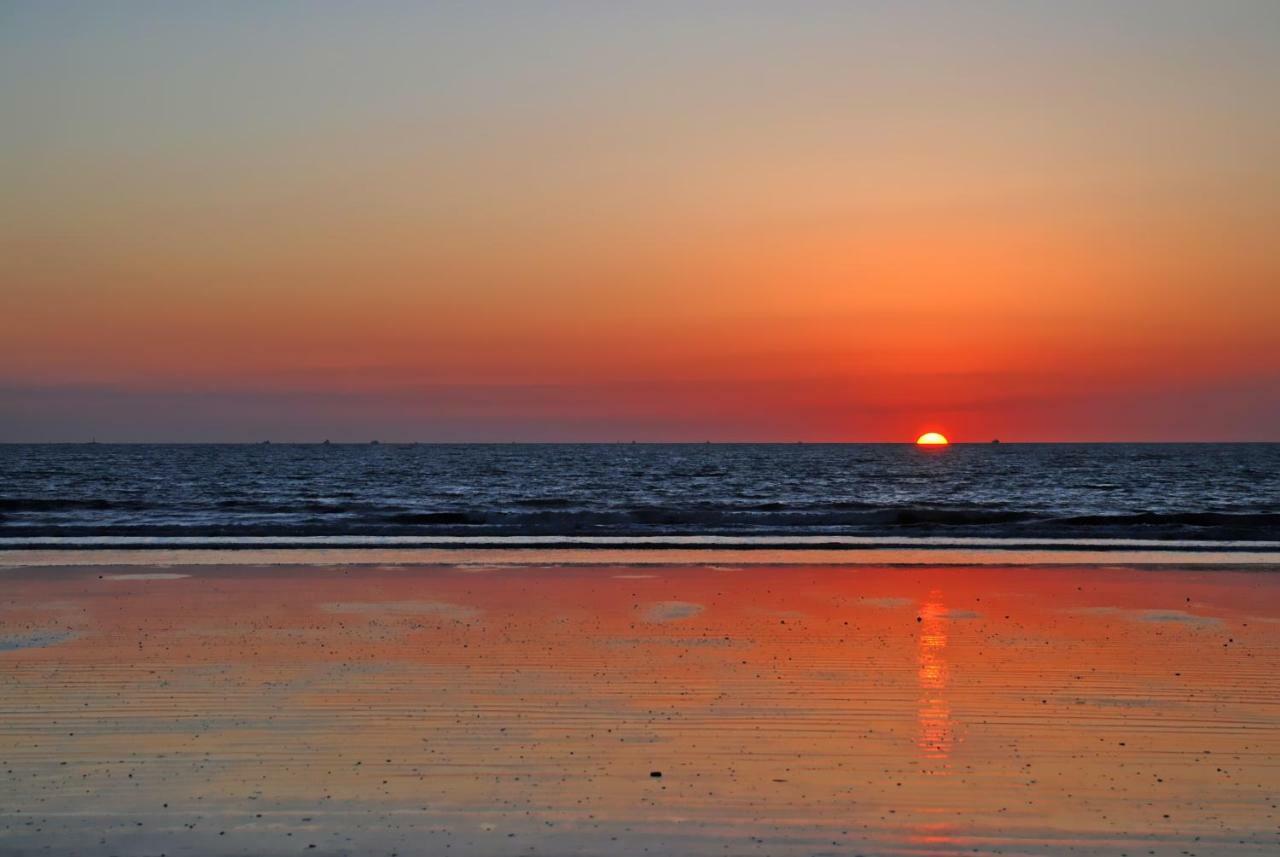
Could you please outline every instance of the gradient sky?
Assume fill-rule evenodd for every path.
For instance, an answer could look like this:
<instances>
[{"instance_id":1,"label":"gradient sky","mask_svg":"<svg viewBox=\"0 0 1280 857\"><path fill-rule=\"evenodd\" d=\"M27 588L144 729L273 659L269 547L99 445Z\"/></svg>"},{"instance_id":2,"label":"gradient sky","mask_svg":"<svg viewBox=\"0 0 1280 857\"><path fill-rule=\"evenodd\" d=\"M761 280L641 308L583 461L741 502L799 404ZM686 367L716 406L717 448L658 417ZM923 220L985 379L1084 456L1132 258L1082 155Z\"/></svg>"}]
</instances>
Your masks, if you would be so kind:
<instances>
[{"instance_id":1,"label":"gradient sky","mask_svg":"<svg viewBox=\"0 0 1280 857\"><path fill-rule=\"evenodd\" d=\"M695 3L331 4L0 3L0 440L905 440L929 428L966 440L1280 440L1280 2Z\"/></svg>"}]
</instances>

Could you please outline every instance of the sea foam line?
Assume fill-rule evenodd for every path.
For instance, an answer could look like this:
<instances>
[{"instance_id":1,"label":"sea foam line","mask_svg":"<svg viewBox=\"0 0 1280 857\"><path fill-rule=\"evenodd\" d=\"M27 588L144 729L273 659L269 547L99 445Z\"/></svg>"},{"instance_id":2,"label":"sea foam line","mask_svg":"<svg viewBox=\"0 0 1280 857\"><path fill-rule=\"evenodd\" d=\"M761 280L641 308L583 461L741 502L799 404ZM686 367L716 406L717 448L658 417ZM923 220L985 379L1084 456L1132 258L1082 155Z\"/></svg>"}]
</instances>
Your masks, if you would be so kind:
<instances>
[{"instance_id":1,"label":"sea foam line","mask_svg":"<svg viewBox=\"0 0 1280 857\"><path fill-rule=\"evenodd\" d=\"M52 536L0 537L0 550L71 549L271 548L275 549L405 547L473 549L482 547L505 548L659 549L668 548L699 549L727 548L784 550L789 549L947 548L977 548L995 550L1045 550L1086 548L1093 550L1174 549L1189 551L1272 551L1280 549L1280 541L1252 540L1191 540L1123 538L1018 538L925 536L903 537L835 535L765 535L747 536L701 535L596 536L560 535L532 535L434 536L416 535L210 536Z\"/></svg>"}]
</instances>

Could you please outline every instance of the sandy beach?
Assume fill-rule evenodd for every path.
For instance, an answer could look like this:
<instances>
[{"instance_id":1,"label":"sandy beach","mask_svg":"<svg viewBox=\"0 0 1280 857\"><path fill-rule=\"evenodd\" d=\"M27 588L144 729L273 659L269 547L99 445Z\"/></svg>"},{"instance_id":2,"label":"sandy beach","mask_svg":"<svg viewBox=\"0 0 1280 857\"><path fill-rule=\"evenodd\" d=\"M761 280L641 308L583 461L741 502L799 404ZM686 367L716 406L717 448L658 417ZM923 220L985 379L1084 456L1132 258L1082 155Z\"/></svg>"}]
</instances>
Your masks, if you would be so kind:
<instances>
[{"instance_id":1,"label":"sandy beach","mask_svg":"<svg viewBox=\"0 0 1280 857\"><path fill-rule=\"evenodd\" d=\"M124 855L438 854L1272 854L1280 845L1280 578L1266 571L974 567L958 568L687 566L511 567L468 563L464 566L91 566L5 570L0 613L0 762L0 853Z\"/></svg>"}]
</instances>

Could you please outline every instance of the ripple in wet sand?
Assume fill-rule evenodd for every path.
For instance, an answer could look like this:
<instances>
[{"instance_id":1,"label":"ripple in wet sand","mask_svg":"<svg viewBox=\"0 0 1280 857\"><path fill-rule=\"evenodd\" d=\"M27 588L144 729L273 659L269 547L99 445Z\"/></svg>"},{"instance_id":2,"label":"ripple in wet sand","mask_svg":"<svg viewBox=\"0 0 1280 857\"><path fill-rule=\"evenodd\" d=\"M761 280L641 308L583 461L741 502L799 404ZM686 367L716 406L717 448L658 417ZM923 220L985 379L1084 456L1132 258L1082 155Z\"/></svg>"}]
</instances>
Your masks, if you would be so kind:
<instances>
[{"instance_id":1,"label":"ripple in wet sand","mask_svg":"<svg viewBox=\"0 0 1280 857\"><path fill-rule=\"evenodd\" d=\"M1272 855L1280 785L1280 576L1259 573L1044 569L747 568L731 575L694 567L660 569L661 581L640 586L605 567L502 570L463 576L446 567L208 567L183 585L156 585L145 578L100 584L100 567L7 572L0 660L0 854L182 855L411 854L807 855L1016 853L1046 857L1088 854Z\"/></svg>"},{"instance_id":2,"label":"ripple in wet sand","mask_svg":"<svg viewBox=\"0 0 1280 857\"><path fill-rule=\"evenodd\" d=\"M467 606L444 602L415 600L410 601L356 602L333 602L320 605L321 610L331 613L358 614L378 616L406 615L415 616L439 616L460 621L467 621L479 615L479 611Z\"/></svg>"}]
</instances>

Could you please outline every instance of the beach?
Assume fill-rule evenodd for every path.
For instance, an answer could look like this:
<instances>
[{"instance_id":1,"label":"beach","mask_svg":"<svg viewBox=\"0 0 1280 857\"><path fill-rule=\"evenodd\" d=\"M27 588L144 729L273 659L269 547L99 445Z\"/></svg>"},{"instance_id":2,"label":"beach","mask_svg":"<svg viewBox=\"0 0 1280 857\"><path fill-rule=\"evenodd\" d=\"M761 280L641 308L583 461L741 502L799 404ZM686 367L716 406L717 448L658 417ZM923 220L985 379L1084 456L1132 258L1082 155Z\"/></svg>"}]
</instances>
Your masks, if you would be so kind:
<instances>
[{"instance_id":1,"label":"beach","mask_svg":"<svg viewBox=\"0 0 1280 857\"><path fill-rule=\"evenodd\" d=\"M526 562L258 565L227 552L221 563L95 564L91 552L75 565L5 567L0 602L0 854L202 855L369 854L1202 854L1273 854L1280 846L1280 581L1272 567L804 564L543 562L531 551Z\"/></svg>"},{"instance_id":2,"label":"beach","mask_svg":"<svg viewBox=\"0 0 1280 857\"><path fill-rule=\"evenodd\" d=\"M1280 1L697 3L65 3L0 0L0 721L0 857L1280 857Z\"/></svg>"}]
</instances>

